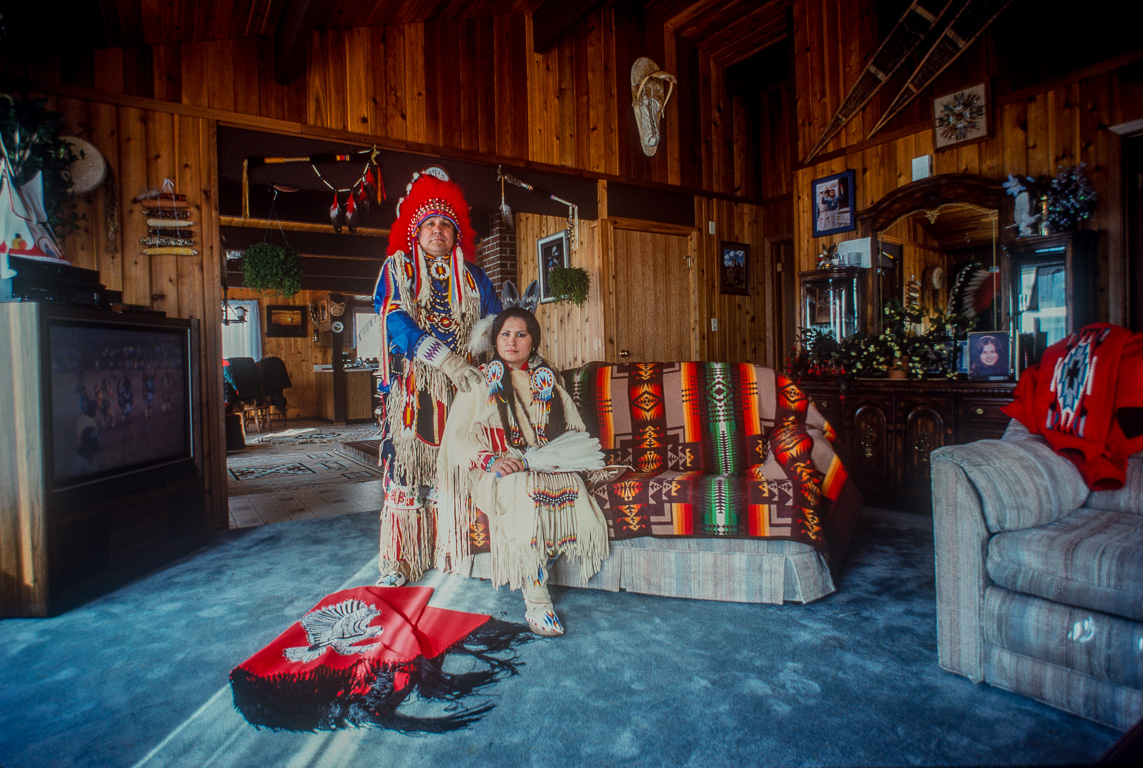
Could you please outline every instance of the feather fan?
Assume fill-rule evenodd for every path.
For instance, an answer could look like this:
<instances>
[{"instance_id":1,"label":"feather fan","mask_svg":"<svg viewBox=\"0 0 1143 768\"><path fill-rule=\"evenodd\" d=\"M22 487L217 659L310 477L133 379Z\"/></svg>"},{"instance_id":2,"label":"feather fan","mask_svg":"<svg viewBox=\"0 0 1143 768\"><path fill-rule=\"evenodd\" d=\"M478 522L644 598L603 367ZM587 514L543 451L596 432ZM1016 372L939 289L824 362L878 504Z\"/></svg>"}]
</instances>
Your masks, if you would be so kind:
<instances>
[{"instance_id":1,"label":"feather fan","mask_svg":"<svg viewBox=\"0 0 1143 768\"><path fill-rule=\"evenodd\" d=\"M598 439L583 432L569 430L542 446L531 447L524 452L524 458L530 470L542 472L571 472L601 469L605 467L604 456Z\"/></svg>"}]
</instances>

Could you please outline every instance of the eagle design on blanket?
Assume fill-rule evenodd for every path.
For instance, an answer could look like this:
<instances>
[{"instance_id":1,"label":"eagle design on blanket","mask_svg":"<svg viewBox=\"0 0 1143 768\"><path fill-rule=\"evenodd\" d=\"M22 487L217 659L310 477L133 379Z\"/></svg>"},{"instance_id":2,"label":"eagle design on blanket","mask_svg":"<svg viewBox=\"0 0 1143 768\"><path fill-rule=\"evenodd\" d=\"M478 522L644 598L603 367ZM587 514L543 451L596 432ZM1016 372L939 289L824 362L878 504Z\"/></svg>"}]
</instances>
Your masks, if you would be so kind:
<instances>
[{"instance_id":1,"label":"eagle design on blanket","mask_svg":"<svg viewBox=\"0 0 1143 768\"><path fill-rule=\"evenodd\" d=\"M384 631L384 626L368 626L381 612L359 600L353 599L312 611L304 616L300 622L306 633L308 646L285 648L284 655L289 661L307 663L315 660L330 647L340 655L362 654L370 650L369 645L358 645L369 639L375 643Z\"/></svg>"}]
</instances>

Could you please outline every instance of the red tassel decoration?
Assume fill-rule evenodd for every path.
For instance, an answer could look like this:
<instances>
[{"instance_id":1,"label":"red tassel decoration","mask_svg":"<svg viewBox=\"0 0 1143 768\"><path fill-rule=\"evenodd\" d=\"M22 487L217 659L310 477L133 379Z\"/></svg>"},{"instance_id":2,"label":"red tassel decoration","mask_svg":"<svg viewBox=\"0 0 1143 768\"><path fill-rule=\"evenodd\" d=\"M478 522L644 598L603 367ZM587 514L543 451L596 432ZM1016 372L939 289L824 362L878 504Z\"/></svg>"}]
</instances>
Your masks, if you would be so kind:
<instances>
[{"instance_id":1,"label":"red tassel decoration","mask_svg":"<svg viewBox=\"0 0 1143 768\"><path fill-rule=\"evenodd\" d=\"M342 225L341 222L341 209L336 192L330 210L330 220L335 233L340 233Z\"/></svg>"},{"instance_id":2,"label":"red tassel decoration","mask_svg":"<svg viewBox=\"0 0 1143 768\"><path fill-rule=\"evenodd\" d=\"M347 199L345 213L345 222L349 232L354 233L356 232L358 216L354 196L351 192Z\"/></svg>"}]
</instances>

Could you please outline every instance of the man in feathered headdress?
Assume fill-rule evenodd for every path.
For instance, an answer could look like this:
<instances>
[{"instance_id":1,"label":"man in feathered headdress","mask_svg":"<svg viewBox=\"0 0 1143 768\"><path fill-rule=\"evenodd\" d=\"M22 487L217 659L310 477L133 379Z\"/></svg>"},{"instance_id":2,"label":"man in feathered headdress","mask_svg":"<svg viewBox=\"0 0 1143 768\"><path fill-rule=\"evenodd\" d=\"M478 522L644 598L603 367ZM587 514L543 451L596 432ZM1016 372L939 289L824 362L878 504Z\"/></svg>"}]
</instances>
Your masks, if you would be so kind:
<instances>
[{"instance_id":1,"label":"man in feathered headdress","mask_svg":"<svg viewBox=\"0 0 1143 768\"><path fill-rule=\"evenodd\" d=\"M385 403L380 419L382 435L381 465L385 468L385 501L381 516L378 584L397 586L419 578L432 564L435 530L434 516L425 509L425 498L436 486L437 450L455 391L484 385L484 375L472 365L466 347L473 328L483 317L499 314L502 305L488 277L473 263L475 235L463 191L437 168L415 175L406 196L398 205L397 218L391 230L387 257L375 287L374 306L384 319L384 340L381 351L382 390Z\"/></svg>"}]
</instances>

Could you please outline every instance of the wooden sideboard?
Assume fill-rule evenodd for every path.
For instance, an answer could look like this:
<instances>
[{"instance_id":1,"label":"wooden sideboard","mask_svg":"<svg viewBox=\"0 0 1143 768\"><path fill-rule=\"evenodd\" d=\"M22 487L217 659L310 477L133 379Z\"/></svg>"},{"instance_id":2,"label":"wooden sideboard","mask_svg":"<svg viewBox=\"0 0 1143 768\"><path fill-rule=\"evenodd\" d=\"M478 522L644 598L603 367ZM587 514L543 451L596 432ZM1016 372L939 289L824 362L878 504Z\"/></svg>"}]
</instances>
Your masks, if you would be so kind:
<instances>
[{"instance_id":1,"label":"wooden sideboard","mask_svg":"<svg viewBox=\"0 0 1143 768\"><path fill-rule=\"evenodd\" d=\"M804 380L798 383L836 431L850 454L846 463L869 505L931 513L931 481L929 455L935 448L1001 436L1010 420L1000 409L1011 401L1015 383L936 380L907 380L865 379L851 382L844 397L837 382L830 380Z\"/></svg>"}]
</instances>

